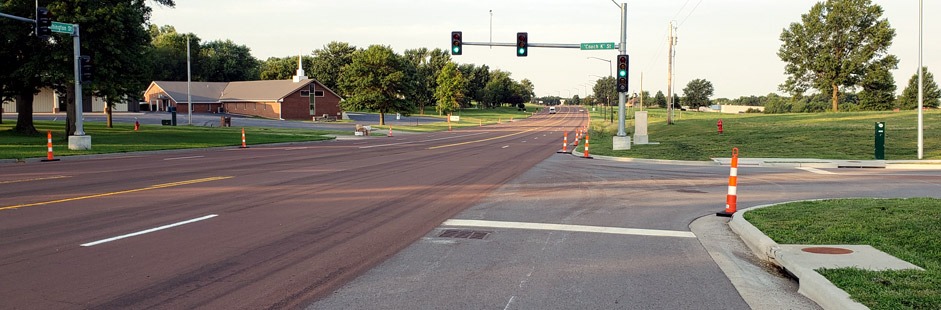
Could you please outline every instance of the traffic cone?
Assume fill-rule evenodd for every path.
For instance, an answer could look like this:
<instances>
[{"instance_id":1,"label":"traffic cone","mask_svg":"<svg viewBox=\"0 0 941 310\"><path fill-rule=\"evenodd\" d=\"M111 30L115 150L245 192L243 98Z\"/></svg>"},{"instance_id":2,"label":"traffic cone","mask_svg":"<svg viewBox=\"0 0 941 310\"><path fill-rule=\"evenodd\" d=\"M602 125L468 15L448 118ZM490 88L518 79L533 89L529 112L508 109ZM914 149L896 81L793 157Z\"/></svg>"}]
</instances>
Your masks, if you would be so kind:
<instances>
[{"instance_id":1,"label":"traffic cone","mask_svg":"<svg viewBox=\"0 0 941 310\"><path fill-rule=\"evenodd\" d=\"M723 212L716 213L717 216L730 217L736 212L737 208L737 180L738 158L738 149L733 147L732 153L733 155L731 160L730 171L729 184L725 209Z\"/></svg>"},{"instance_id":2,"label":"traffic cone","mask_svg":"<svg viewBox=\"0 0 941 310\"><path fill-rule=\"evenodd\" d=\"M575 140L573 144L574 146L578 146L579 142L579 141L581 138L580 132L579 129L576 129L576 133Z\"/></svg>"},{"instance_id":3,"label":"traffic cone","mask_svg":"<svg viewBox=\"0 0 941 310\"><path fill-rule=\"evenodd\" d=\"M248 148L246 144L246 137L244 128L242 128L241 132L242 144L240 148Z\"/></svg>"},{"instance_id":4,"label":"traffic cone","mask_svg":"<svg viewBox=\"0 0 941 310\"><path fill-rule=\"evenodd\" d=\"M584 150L584 154L583 158L590 159L594 158L590 156L589 149L589 137L586 133L585 138L586 142L585 143Z\"/></svg>"},{"instance_id":5,"label":"traffic cone","mask_svg":"<svg viewBox=\"0 0 941 310\"><path fill-rule=\"evenodd\" d=\"M42 162L59 161L59 159L54 159L53 151L52 136L51 130L47 132L47 159L41 160Z\"/></svg>"},{"instance_id":6,"label":"traffic cone","mask_svg":"<svg viewBox=\"0 0 941 310\"><path fill-rule=\"evenodd\" d=\"M556 152L559 153L568 153L567 148L567 139L568 135L567 131L565 132L564 133L563 142L563 146L562 150Z\"/></svg>"},{"instance_id":7,"label":"traffic cone","mask_svg":"<svg viewBox=\"0 0 941 310\"><path fill-rule=\"evenodd\" d=\"M389 127L389 131L387 137L393 137L393 133L391 125Z\"/></svg>"}]
</instances>

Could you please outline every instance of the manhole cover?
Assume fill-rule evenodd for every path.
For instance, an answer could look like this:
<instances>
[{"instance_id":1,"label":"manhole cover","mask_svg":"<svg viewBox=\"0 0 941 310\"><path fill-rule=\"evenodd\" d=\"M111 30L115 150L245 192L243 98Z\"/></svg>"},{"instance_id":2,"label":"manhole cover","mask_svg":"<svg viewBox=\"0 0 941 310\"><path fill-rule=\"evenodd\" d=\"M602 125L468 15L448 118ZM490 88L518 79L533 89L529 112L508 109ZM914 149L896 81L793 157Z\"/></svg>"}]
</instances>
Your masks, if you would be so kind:
<instances>
[{"instance_id":1,"label":"manhole cover","mask_svg":"<svg viewBox=\"0 0 941 310\"><path fill-rule=\"evenodd\" d=\"M444 230L438 237L446 238L469 239L484 239L492 232L486 231L464 230Z\"/></svg>"},{"instance_id":2,"label":"manhole cover","mask_svg":"<svg viewBox=\"0 0 941 310\"><path fill-rule=\"evenodd\" d=\"M829 247L808 247L806 248L802 248L802 251L810 253L821 254L850 254L854 251L847 249L843 248Z\"/></svg>"}]
</instances>

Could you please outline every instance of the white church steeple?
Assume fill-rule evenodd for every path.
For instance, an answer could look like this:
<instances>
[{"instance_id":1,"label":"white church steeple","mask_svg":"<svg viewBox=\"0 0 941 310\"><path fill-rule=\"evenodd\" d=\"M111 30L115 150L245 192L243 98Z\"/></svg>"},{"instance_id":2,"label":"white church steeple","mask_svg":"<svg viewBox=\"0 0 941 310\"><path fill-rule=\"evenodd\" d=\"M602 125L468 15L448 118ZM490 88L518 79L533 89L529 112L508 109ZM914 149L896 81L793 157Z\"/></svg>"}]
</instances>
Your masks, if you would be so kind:
<instances>
[{"instance_id":1,"label":"white church steeple","mask_svg":"<svg viewBox=\"0 0 941 310\"><path fill-rule=\"evenodd\" d=\"M298 68L294 77L293 75L293 82L297 83L308 78L305 74L304 70L302 67L302 62L301 55L299 55L298 58Z\"/></svg>"}]
</instances>

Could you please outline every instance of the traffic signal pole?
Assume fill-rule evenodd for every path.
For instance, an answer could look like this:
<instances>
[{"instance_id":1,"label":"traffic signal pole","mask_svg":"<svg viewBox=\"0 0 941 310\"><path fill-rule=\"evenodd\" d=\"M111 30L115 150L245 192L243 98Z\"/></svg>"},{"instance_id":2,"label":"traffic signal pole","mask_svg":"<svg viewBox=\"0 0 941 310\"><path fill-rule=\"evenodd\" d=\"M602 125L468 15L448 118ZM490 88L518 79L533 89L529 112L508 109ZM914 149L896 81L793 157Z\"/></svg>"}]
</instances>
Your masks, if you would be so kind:
<instances>
[{"instance_id":1,"label":"traffic signal pole","mask_svg":"<svg viewBox=\"0 0 941 310\"><path fill-rule=\"evenodd\" d=\"M625 123L626 115L625 109L627 92L619 92L619 104L618 127L617 137L625 137L626 135ZM621 3L620 7L621 11L621 37L619 49L621 55L627 55L626 45L627 35L627 7L626 3ZM630 143L628 140L628 146Z\"/></svg>"}]
</instances>

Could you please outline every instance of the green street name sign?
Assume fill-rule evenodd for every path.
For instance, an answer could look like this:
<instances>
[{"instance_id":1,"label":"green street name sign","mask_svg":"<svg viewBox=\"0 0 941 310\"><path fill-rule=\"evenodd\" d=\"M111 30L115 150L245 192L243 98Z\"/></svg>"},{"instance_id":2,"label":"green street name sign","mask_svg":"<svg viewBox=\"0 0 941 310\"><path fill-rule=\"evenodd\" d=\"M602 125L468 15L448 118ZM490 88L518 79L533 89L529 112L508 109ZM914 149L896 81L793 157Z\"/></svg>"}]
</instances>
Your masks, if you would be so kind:
<instances>
[{"instance_id":1,"label":"green street name sign","mask_svg":"<svg viewBox=\"0 0 941 310\"><path fill-rule=\"evenodd\" d=\"M615 49L617 48L615 43L613 42L604 42L600 43L581 43L580 45L580 49L583 50L602 50Z\"/></svg>"},{"instance_id":2,"label":"green street name sign","mask_svg":"<svg viewBox=\"0 0 941 310\"><path fill-rule=\"evenodd\" d=\"M73 24L57 22L53 21L50 26L49 29L53 32L62 33L73 34L74 32L74 26Z\"/></svg>"}]
</instances>

